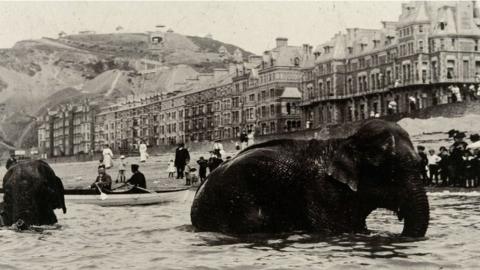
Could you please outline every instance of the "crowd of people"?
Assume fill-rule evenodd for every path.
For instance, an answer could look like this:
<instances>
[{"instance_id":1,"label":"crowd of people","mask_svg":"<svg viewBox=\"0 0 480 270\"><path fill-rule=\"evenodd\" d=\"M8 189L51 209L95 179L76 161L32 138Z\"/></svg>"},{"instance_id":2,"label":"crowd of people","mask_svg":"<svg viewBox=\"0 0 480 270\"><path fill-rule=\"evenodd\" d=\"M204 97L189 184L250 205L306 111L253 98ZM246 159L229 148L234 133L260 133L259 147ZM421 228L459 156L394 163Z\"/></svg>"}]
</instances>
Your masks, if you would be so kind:
<instances>
[{"instance_id":1,"label":"crowd of people","mask_svg":"<svg viewBox=\"0 0 480 270\"><path fill-rule=\"evenodd\" d=\"M452 144L448 148L444 146L439 148L438 153L433 149L426 150L425 146L421 145L417 145L417 150L421 160L421 176L425 186L462 187L470 188L479 186L480 178L480 134L470 134L470 145L465 140L466 134L455 129L448 131L448 136L454 140Z\"/></svg>"}]
</instances>

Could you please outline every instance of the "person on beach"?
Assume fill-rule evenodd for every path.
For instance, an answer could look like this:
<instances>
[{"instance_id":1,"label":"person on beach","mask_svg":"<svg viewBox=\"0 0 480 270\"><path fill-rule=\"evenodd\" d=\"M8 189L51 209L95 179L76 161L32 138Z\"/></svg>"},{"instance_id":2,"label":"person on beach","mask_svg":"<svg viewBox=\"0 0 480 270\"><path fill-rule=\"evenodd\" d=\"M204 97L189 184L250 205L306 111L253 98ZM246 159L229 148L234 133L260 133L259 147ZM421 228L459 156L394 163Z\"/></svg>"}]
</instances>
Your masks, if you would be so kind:
<instances>
[{"instance_id":1,"label":"person on beach","mask_svg":"<svg viewBox=\"0 0 480 270\"><path fill-rule=\"evenodd\" d=\"M217 155L222 156L223 150L223 146L220 140L215 140L214 144L213 145L213 152Z\"/></svg>"},{"instance_id":2,"label":"person on beach","mask_svg":"<svg viewBox=\"0 0 480 270\"><path fill-rule=\"evenodd\" d=\"M168 174L168 178L174 178L175 170L176 172L174 161L172 160L170 160L168 164L167 170Z\"/></svg>"},{"instance_id":3,"label":"person on beach","mask_svg":"<svg viewBox=\"0 0 480 270\"><path fill-rule=\"evenodd\" d=\"M17 161L15 157L15 152L12 151L10 154L10 156L6 163L6 168L7 170L11 167L17 163Z\"/></svg>"},{"instance_id":4,"label":"person on beach","mask_svg":"<svg viewBox=\"0 0 480 270\"><path fill-rule=\"evenodd\" d=\"M439 170L440 178L442 182L442 186L448 186L449 184L449 178L450 171L449 173L450 168L449 161L449 153L446 147L443 146L439 148L439 154L440 160L438 164L439 166Z\"/></svg>"},{"instance_id":5,"label":"person on beach","mask_svg":"<svg viewBox=\"0 0 480 270\"><path fill-rule=\"evenodd\" d=\"M148 157L147 149L147 146L143 140L142 140L139 146L140 160L140 162L145 163Z\"/></svg>"},{"instance_id":6,"label":"person on beach","mask_svg":"<svg viewBox=\"0 0 480 270\"><path fill-rule=\"evenodd\" d=\"M188 158L186 161L184 172L186 182L185 185L191 185L192 183L192 179L193 177L192 173L192 169L189 163L190 163L190 160Z\"/></svg>"},{"instance_id":7,"label":"person on beach","mask_svg":"<svg viewBox=\"0 0 480 270\"><path fill-rule=\"evenodd\" d=\"M205 157L201 156L197 162L197 163L199 166L199 177L202 184L206 179L206 176L208 164L208 161L203 158Z\"/></svg>"},{"instance_id":8,"label":"person on beach","mask_svg":"<svg viewBox=\"0 0 480 270\"><path fill-rule=\"evenodd\" d=\"M137 164L132 164L131 167L131 171L133 175L130 178L126 183L127 183L136 187L140 187L141 188L146 189L146 183L145 176L139 170L139 165Z\"/></svg>"},{"instance_id":9,"label":"person on beach","mask_svg":"<svg viewBox=\"0 0 480 270\"><path fill-rule=\"evenodd\" d=\"M209 173L212 173L223 161L220 156L218 156L212 151L210 152L211 156L208 161L208 163Z\"/></svg>"},{"instance_id":10,"label":"person on beach","mask_svg":"<svg viewBox=\"0 0 480 270\"><path fill-rule=\"evenodd\" d=\"M254 131L250 130L249 130L247 136L248 141L247 145L250 146L254 144Z\"/></svg>"},{"instance_id":11,"label":"person on beach","mask_svg":"<svg viewBox=\"0 0 480 270\"><path fill-rule=\"evenodd\" d=\"M124 183L126 180L126 167L125 156L121 155L123 156L120 156L120 160L118 169L119 169L117 178L115 182L117 183L119 182Z\"/></svg>"},{"instance_id":12,"label":"person on beach","mask_svg":"<svg viewBox=\"0 0 480 270\"><path fill-rule=\"evenodd\" d=\"M184 143L180 143L177 149L176 148L175 161L175 166L177 170L177 179L183 179L186 162L186 160L190 160L190 156L189 152L185 147Z\"/></svg>"},{"instance_id":13,"label":"person on beach","mask_svg":"<svg viewBox=\"0 0 480 270\"><path fill-rule=\"evenodd\" d=\"M439 181L439 163L441 159L438 155L435 154L435 150L431 149L427 152L429 152L429 155L427 157L428 161L429 179L430 183L434 183L433 181L435 181L435 186L436 184L438 187Z\"/></svg>"},{"instance_id":14,"label":"person on beach","mask_svg":"<svg viewBox=\"0 0 480 270\"><path fill-rule=\"evenodd\" d=\"M453 186L460 186L463 181L465 173L464 166L464 152L468 145L464 140L466 136L464 132L456 132L454 136L454 143L450 146L449 150L450 154L450 160L449 158L451 168L451 172L450 176L454 179L451 179Z\"/></svg>"},{"instance_id":15,"label":"person on beach","mask_svg":"<svg viewBox=\"0 0 480 270\"><path fill-rule=\"evenodd\" d=\"M104 148L102 152L104 165L105 165L105 169L108 169L112 167L113 165L112 158L113 160L113 153L111 149L109 148L108 144L105 144Z\"/></svg>"},{"instance_id":16,"label":"person on beach","mask_svg":"<svg viewBox=\"0 0 480 270\"><path fill-rule=\"evenodd\" d=\"M91 187L93 189L98 187L103 190L111 190L112 180L110 176L106 172L105 167L104 165L100 165L99 167L98 165L98 175L96 178L94 183L90 185L90 189Z\"/></svg>"},{"instance_id":17,"label":"person on beach","mask_svg":"<svg viewBox=\"0 0 480 270\"><path fill-rule=\"evenodd\" d=\"M240 135L240 140L241 150L245 149L248 145L248 137L247 133L244 128Z\"/></svg>"},{"instance_id":18,"label":"person on beach","mask_svg":"<svg viewBox=\"0 0 480 270\"><path fill-rule=\"evenodd\" d=\"M425 153L425 147L421 145L418 145L417 148L418 155L419 155L421 159L420 166L420 171L423 182L423 183L425 186L429 185L429 179L427 176L426 168L428 164L428 159L426 154Z\"/></svg>"}]
</instances>

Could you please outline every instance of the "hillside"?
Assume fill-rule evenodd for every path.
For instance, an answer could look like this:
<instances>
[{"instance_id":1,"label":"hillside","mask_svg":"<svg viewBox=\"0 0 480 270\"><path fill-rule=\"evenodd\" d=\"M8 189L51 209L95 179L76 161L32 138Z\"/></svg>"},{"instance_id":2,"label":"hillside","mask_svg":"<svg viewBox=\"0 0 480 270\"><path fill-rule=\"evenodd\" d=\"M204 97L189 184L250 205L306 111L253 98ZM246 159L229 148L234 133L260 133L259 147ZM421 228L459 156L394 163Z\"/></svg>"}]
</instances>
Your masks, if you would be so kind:
<instances>
[{"instance_id":1,"label":"hillside","mask_svg":"<svg viewBox=\"0 0 480 270\"><path fill-rule=\"evenodd\" d=\"M26 127L33 133L32 121L49 107L66 101L89 97L98 105L112 103L118 98L133 94L175 91L175 86L189 78L194 78L201 72L210 72L216 67L224 67L233 60L231 55L238 47L208 38L192 37L170 32L166 32L161 47L150 51L149 35L141 33L79 35L64 36L58 39L44 38L37 40L18 41L13 48L0 50L0 109L2 113L0 120L0 134L3 140L14 142L19 147L29 147L35 145L36 134L23 134ZM239 48L245 58L252 54ZM218 52L222 46L227 49L228 54ZM23 138L29 138L27 144L23 145ZM0 151L4 149L0 143Z\"/></svg>"}]
</instances>

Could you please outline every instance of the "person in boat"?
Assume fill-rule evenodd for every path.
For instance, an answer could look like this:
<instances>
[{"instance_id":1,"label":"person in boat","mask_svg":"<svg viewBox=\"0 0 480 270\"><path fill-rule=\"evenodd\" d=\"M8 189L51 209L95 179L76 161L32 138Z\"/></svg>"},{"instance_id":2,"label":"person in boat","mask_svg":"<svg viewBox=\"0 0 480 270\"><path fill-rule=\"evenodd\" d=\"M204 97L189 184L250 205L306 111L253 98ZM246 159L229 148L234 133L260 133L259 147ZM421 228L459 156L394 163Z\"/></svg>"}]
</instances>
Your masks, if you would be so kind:
<instances>
[{"instance_id":1,"label":"person in boat","mask_svg":"<svg viewBox=\"0 0 480 270\"><path fill-rule=\"evenodd\" d=\"M141 188L146 189L146 182L144 174L139 171L139 165L137 164L132 164L131 167L131 171L133 174L130 178L126 183Z\"/></svg>"},{"instance_id":2,"label":"person in boat","mask_svg":"<svg viewBox=\"0 0 480 270\"><path fill-rule=\"evenodd\" d=\"M93 188L97 188L97 184L102 190L111 190L112 181L111 176L107 174L105 169L105 165L101 165L99 166L98 167L98 175L95 181L90 187Z\"/></svg>"}]
</instances>

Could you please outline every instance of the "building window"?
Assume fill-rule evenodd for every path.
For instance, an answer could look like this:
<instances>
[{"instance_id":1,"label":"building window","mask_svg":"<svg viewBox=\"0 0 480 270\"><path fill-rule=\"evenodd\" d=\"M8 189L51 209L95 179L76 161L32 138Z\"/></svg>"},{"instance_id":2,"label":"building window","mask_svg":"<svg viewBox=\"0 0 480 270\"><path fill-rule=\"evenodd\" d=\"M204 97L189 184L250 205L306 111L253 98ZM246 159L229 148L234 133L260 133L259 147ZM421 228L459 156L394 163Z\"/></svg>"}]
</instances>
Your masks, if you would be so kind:
<instances>
[{"instance_id":1,"label":"building window","mask_svg":"<svg viewBox=\"0 0 480 270\"><path fill-rule=\"evenodd\" d=\"M422 53L423 51L423 40L419 40L418 47L419 52Z\"/></svg>"},{"instance_id":2,"label":"building window","mask_svg":"<svg viewBox=\"0 0 480 270\"><path fill-rule=\"evenodd\" d=\"M439 27L441 28L439 29L443 31L445 28L446 24L444 22L440 22Z\"/></svg>"},{"instance_id":3,"label":"building window","mask_svg":"<svg viewBox=\"0 0 480 270\"><path fill-rule=\"evenodd\" d=\"M419 33L422 33L423 31L423 25L419 25L419 29L418 27L419 31Z\"/></svg>"}]
</instances>

